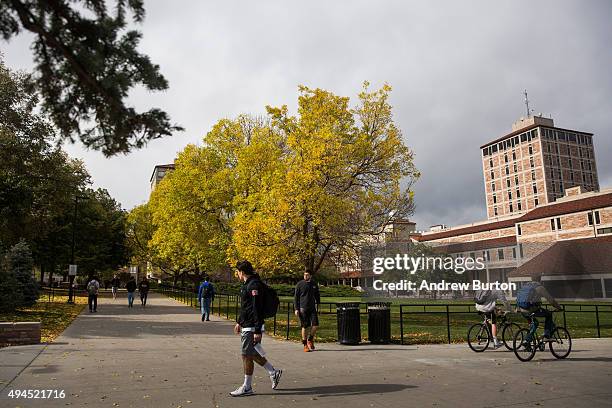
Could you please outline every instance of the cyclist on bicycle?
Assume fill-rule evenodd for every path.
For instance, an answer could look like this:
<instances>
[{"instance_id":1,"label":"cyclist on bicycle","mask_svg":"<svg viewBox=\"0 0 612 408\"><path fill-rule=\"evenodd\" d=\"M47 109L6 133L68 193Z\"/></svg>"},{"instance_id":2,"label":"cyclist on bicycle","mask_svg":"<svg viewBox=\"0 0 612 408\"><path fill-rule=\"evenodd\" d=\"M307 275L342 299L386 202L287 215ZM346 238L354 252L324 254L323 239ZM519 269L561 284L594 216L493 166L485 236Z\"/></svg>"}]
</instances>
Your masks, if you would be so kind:
<instances>
[{"instance_id":1,"label":"cyclist on bicycle","mask_svg":"<svg viewBox=\"0 0 612 408\"><path fill-rule=\"evenodd\" d=\"M497 338L497 327L496 320L497 314L501 312L501 311L496 310L496 303L498 300L504 303L504 312L506 313L511 310L511 306L503 291L499 290L478 290L475 294L475 307L477 311L484 313L491 323L491 333L493 337L493 345L495 349L501 347L502 343Z\"/></svg>"},{"instance_id":2,"label":"cyclist on bicycle","mask_svg":"<svg viewBox=\"0 0 612 408\"><path fill-rule=\"evenodd\" d=\"M517 293L516 301L519 311L531 324L533 314L534 317L545 317L544 336L544 340L550 340L554 324L553 319L552 312L543 308L541 299L544 298L557 310L562 310L561 306L541 283L541 276L536 276L533 281L521 287ZM531 341L531 336L535 330L531 331L526 341ZM537 328L538 320L534 318L535 328Z\"/></svg>"}]
</instances>

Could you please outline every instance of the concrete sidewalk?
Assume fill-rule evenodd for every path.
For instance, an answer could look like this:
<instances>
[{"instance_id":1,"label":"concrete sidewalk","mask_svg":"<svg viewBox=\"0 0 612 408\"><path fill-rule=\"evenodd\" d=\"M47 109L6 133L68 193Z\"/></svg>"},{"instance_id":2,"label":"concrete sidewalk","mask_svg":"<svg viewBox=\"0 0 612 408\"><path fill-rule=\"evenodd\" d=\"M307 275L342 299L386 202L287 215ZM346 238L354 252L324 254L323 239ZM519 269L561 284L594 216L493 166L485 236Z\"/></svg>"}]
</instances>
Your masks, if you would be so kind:
<instances>
[{"instance_id":1,"label":"concrete sidewalk","mask_svg":"<svg viewBox=\"0 0 612 408\"><path fill-rule=\"evenodd\" d=\"M269 379L262 368L256 366L254 381L255 396L231 399L227 394L241 383L243 378L239 353L240 339L232 334L232 323L214 317L212 322L201 322L195 310L160 295L152 294L147 308L128 309L125 300L101 299L98 313L92 314L86 311L53 343L45 348L1 393L0 406L5 407L191 407L243 407L249 405L265 407L309 407L325 405L329 407L401 407L405 406L470 407L514 406L589 407L609 406L612 398L612 339L574 341L574 349L568 360L558 361L548 351L539 353L531 363L520 363L511 352L499 350L476 354L465 345L401 346L395 345L346 347L334 344L319 344L315 353L303 353L301 344L264 338L264 346L272 363L285 371L278 390L271 390ZM52 389L66 391L65 399L38 400L10 399L6 394L11 390ZM12 366L18 366L13 347L0 350L0 366L13 357ZM13 367L14 374L23 368Z\"/></svg>"}]
</instances>

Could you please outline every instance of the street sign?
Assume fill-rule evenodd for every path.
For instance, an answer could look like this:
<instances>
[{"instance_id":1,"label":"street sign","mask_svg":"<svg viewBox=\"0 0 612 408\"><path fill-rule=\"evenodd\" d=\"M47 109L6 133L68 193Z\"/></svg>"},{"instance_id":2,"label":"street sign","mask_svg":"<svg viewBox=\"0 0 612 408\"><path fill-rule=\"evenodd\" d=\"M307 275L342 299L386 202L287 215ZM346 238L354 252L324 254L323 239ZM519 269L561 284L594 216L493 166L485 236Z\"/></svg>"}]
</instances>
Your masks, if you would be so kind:
<instances>
[{"instance_id":1,"label":"street sign","mask_svg":"<svg viewBox=\"0 0 612 408\"><path fill-rule=\"evenodd\" d=\"M76 276L77 274L77 265L71 265L73 264L69 265L69 276Z\"/></svg>"}]
</instances>

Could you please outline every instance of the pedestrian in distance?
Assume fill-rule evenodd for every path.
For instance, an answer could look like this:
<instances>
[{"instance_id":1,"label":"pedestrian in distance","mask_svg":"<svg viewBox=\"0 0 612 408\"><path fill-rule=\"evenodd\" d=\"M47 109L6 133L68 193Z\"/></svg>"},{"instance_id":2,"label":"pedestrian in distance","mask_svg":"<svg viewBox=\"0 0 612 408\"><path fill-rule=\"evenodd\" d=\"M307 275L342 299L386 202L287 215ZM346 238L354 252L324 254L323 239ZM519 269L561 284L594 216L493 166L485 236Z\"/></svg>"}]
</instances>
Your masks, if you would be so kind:
<instances>
[{"instance_id":1,"label":"pedestrian in distance","mask_svg":"<svg viewBox=\"0 0 612 408\"><path fill-rule=\"evenodd\" d=\"M150 287L149 282L145 276L140 282L138 286L138 288L140 295L141 305L142 307L146 307L146 305L148 294Z\"/></svg>"},{"instance_id":2,"label":"pedestrian in distance","mask_svg":"<svg viewBox=\"0 0 612 408\"><path fill-rule=\"evenodd\" d=\"M204 277L204 280L199 287L198 294L198 302L200 303L201 311L201 321L210 321L210 310L211 304L214 300L215 292L213 284L209 281L208 277Z\"/></svg>"},{"instance_id":3,"label":"pedestrian in distance","mask_svg":"<svg viewBox=\"0 0 612 408\"><path fill-rule=\"evenodd\" d=\"M97 312L97 300L100 287L100 284L97 278L94 275L88 282L86 287L88 294L88 304L90 313L94 313Z\"/></svg>"},{"instance_id":4,"label":"pedestrian in distance","mask_svg":"<svg viewBox=\"0 0 612 408\"><path fill-rule=\"evenodd\" d=\"M252 377L254 370L254 362L266 369L271 380L272 389L276 389L282 374L282 370L274 368L272 364L264 357L265 353L261 345L262 335L264 328L264 294L266 287L261 281L260 277L255 272L250 262L245 260L237 263L236 267L238 276L243 285L240 291L240 312L234 330L235 334L241 334L241 350L244 373L244 383L229 394L234 397L245 396L253 394L252 385Z\"/></svg>"},{"instance_id":5,"label":"pedestrian in distance","mask_svg":"<svg viewBox=\"0 0 612 408\"><path fill-rule=\"evenodd\" d=\"M315 351L314 340L319 324L317 308L320 303L320 293L317 283L312 280L312 275L308 272L304 272L303 279L296 285L294 299L294 305L295 315L299 318L301 326L302 341L305 352Z\"/></svg>"},{"instance_id":6,"label":"pedestrian in distance","mask_svg":"<svg viewBox=\"0 0 612 408\"><path fill-rule=\"evenodd\" d=\"M111 279L111 285L113 300L115 300L117 295L118 289L120 286L120 281L117 275L116 274L113 277L112 281Z\"/></svg>"},{"instance_id":7,"label":"pedestrian in distance","mask_svg":"<svg viewBox=\"0 0 612 408\"><path fill-rule=\"evenodd\" d=\"M134 277L131 277L126 285L128 304L129 308L133 307L134 295L134 293L137 287Z\"/></svg>"}]
</instances>

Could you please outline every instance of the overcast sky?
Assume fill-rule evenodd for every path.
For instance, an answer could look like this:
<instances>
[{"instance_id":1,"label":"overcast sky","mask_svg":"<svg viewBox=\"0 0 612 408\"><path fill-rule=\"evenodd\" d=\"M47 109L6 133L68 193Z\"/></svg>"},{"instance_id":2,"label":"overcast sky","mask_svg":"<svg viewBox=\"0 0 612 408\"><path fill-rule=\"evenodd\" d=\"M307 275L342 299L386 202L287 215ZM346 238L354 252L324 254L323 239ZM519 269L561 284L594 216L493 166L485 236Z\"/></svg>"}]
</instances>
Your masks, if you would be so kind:
<instances>
[{"instance_id":1,"label":"overcast sky","mask_svg":"<svg viewBox=\"0 0 612 408\"><path fill-rule=\"evenodd\" d=\"M187 130L175 136L153 142L139 151L110 159L76 145L65 146L70 155L84 159L97 187L105 187L127 210L148 200L150 175L155 164L170 163L187 143L199 143L217 120L242 113L263 114L265 105L287 105L295 112L298 84L323 88L354 99L366 79L376 88L387 81L393 88L391 103L406 144L415 151L417 165L422 174L415 190L417 207L413 218L420 230L441 222L452 226L486 218L479 146L509 132L514 121L526 113L522 93L527 88L532 108L554 118L556 126L595 133L594 141L601 188L612 187L612 1L592 1L384 1L286 1L176 2L147 0L145 4L147 14L144 23L137 28L144 33L140 49L159 65L170 85L168 92L151 94L136 89L130 101L141 110L159 106ZM6 64L13 69L32 69L32 61L29 45L31 37L23 35L9 43L0 42Z\"/></svg>"}]
</instances>

